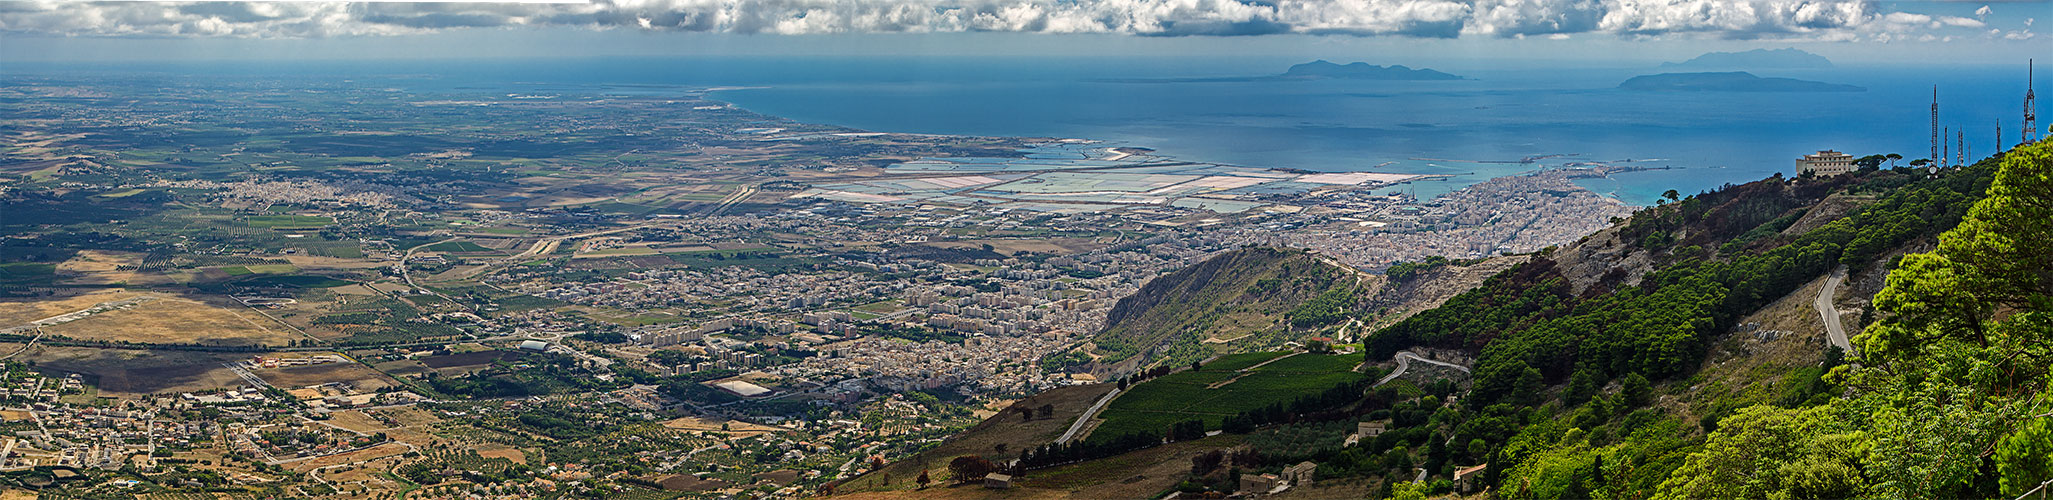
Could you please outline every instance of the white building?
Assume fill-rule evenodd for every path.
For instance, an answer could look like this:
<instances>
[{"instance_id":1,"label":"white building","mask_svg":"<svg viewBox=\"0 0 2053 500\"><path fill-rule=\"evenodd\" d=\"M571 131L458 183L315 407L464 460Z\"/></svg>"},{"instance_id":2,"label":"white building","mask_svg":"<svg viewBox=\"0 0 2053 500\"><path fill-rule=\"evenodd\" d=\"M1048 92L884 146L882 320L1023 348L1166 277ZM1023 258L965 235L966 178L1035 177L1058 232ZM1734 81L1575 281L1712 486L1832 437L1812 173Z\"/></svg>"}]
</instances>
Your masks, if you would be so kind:
<instances>
[{"instance_id":1,"label":"white building","mask_svg":"<svg viewBox=\"0 0 2053 500\"><path fill-rule=\"evenodd\" d=\"M1854 159L1851 155L1831 150L1822 150L1815 154L1810 154L1796 160L1796 166L1798 174L1811 172L1818 176L1825 176L1836 175L1850 172L1855 170Z\"/></svg>"}]
</instances>

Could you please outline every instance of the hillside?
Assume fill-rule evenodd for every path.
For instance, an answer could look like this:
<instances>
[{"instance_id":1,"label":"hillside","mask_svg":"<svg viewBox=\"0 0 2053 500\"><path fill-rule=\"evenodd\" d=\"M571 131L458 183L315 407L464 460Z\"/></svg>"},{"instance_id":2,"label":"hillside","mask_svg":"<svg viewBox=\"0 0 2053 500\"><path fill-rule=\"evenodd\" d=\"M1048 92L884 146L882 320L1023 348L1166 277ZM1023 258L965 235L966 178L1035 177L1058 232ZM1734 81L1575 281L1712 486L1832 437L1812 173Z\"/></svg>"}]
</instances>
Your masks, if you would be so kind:
<instances>
[{"instance_id":1,"label":"hillside","mask_svg":"<svg viewBox=\"0 0 2053 500\"><path fill-rule=\"evenodd\" d=\"M1535 423L1464 424L1446 428L1453 443L1475 443L1466 459L1491 464L1485 477L1511 496L1542 498L1644 496L1650 492L1690 497L1756 497L1798 486L1790 483L1725 488L1699 477L1729 477L1721 440L1751 439L1720 430L1732 425L1785 425L1789 418L1814 418L1821 410L1846 411L1848 387L1827 372L1860 372L1846 361L1858 357L1831 345L1822 318L1830 316L1856 330L1877 318L1890 268L1960 222L1987 190L2001 156L1929 177L1915 171L1870 171L1828 179L1771 180L1735 186L1641 211L1625 223L1533 260L1433 309L1377 333L1369 343L1370 357L1427 346L1477 353L1475 386L1463 401L1460 420L1507 418ZM1870 489L1847 470L1893 473L1882 456L1812 456L1786 450L1778 461L1758 460L1750 465L1810 475L1826 489L1797 494L1830 496L1903 490ZM1902 486L1945 496L1983 496L1971 484ZM1818 429L1831 439L1849 439L1856 420ZM1851 271L1842 287L1836 269ZM2049 168L2019 161L2018 169ZM1843 467L1798 471L1791 467Z\"/></svg>"},{"instance_id":2,"label":"hillside","mask_svg":"<svg viewBox=\"0 0 2053 500\"><path fill-rule=\"evenodd\" d=\"M1097 360L1088 370L1099 375L1126 372L1155 363L1180 364L1210 356L1226 343L1281 344L1292 329L1287 318L1300 304L1327 293L1343 294L1359 286L1351 271L1328 263L1305 251L1268 248L1247 248L1229 252L1150 280L1136 293L1119 301L1108 313L1107 328L1092 338Z\"/></svg>"},{"instance_id":3,"label":"hillside","mask_svg":"<svg viewBox=\"0 0 2053 500\"><path fill-rule=\"evenodd\" d=\"M1502 496L1541 498L1856 496L2012 497L2053 478L2043 452L2053 445L2046 359L2052 359L2053 264L2042 250L2053 244L2052 217L2038 200L2053 199L2053 146L2041 145L1930 174L1922 170L1868 170L1831 178L1769 179L1687 197L1647 209L1575 244L1537 253L1429 310L1393 322L1367 339L1366 360L1380 367L1402 350L1472 363L1473 377L1435 381L1432 374L1353 395L1297 393L1299 403L1218 421L1209 406L1175 394L1217 388L1186 385L1231 374L1157 370L1133 392L1152 395L1113 399L1120 427L1170 426L1168 447L1093 434L1088 442L1113 447L1109 457L1053 466L1047 473L1119 466L1138 470L1193 456L1192 446L1213 446L1230 454L1229 467L1187 477L1174 489L1228 491L1226 476L1281 472L1284 465L1310 460L1319 466L1312 482L1295 486L1282 497L1376 497L1449 492L1455 469L1487 463L1471 481ZM1225 310L1244 282L1331 282L1331 270L1285 264L1289 251L1265 250L1196 266L1186 275L1151 287L1168 294L1124 305L1117 325L1166 324L1195 297L1209 310ZM1373 322L1380 308L1360 298L1342 302L1341 317ZM1183 417L1225 434L1178 443ZM1375 439L1345 444L1355 422L1378 422L1387 429ZM1854 352L1840 349L1826 332L1828 319L1844 323ZM1327 291L1380 288L1365 277L1355 286L1326 286ZM1321 302L1308 288L1292 294L1307 304ZM1261 444L1276 436L1292 436L1284 448ZM1202 276L1228 277L1215 287L1194 280ZM1263 310L1281 311L1286 304L1271 300ZM1917 466L1977 462L1980 466ZM1410 483L1422 468L1428 481Z\"/></svg>"},{"instance_id":4,"label":"hillside","mask_svg":"<svg viewBox=\"0 0 2053 500\"><path fill-rule=\"evenodd\" d=\"M1107 327L1088 344L1097 362L1072 367L1071 371L1090 372L1103 378L1123 375L1151 366L1179 366L1220 354L1280 349L1312 337L1329 337L1347 343L1359 335L1435 306L1490 276L1527 260L1526 255L1460 262L1437 259L1400 266L1399 278L1363 272L1298 249L1249 248L1229 252L1151 280L1138 292L1118 302L1108 314Z\"/></svg>"}]
</instances>

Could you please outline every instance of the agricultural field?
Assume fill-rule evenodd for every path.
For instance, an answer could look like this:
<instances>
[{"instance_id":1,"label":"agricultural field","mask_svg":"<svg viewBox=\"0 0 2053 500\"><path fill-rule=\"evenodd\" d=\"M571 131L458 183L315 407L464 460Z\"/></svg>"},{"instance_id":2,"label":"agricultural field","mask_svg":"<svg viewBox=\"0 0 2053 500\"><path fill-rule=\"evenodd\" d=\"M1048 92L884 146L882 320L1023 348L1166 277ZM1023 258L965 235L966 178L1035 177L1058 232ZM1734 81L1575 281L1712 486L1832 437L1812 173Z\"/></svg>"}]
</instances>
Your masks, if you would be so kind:
<instances>
[{"instance_id":1,"label":"agricultural field","mask_svg":"<svg viewBox=\"0 0 2053 500\"><path fill-rule=\"evenodd\" d=\"M286 388L305 387L333 383L343 383L353 387L352 392L359 393L373 392L388 387L395 387L397 383L376 370L361 364L344 362L294 367L286 367L256 370L255 374L274 386Z\"/></svg>"},{"instance_id":2,"label":"agricultural field","mask_svg":"<svg viewBox=\"0 0 2053 500\"><path fill-rule=\"evenodd\" d=\"M0 263L0 285L20 285L41 284L50 282L56 275L57 266L52 264L21 262L11 262L7 263Z\"/></svg>"},{"instance_id":3,"label":"agricultural field","mask_svg":"<svg viewBox=\"0 0 2053 500\"><path fill-rule=\"evenodd\" d=\"M1297 354L1275 360L1280 353L1254 353L1224 357L1196 371L1181 371L1140 383L1112 401L1100 416L1103 421L1090 433L1091 438L1117 436L1135 432L1162 433L1178 421L1202 420L1209 429L1217 429L1224 418L1273 404L1287 404L1300 397L1318 393L1332 387L1362 380L1365 376L1352 370L1362 359L1355 355Z\"/></svg>"},{"instance_id":4,"label":"agricultural field","mask_svg":"<svg viewBox=\"0 0 2053 500\"><path fill-rule=\"evenodd\" d=\"M1009 450L1019 450L1050 443L1067 429L1089 406L1114 387L1110 384L1089 384L1051 389L1002 407L986 419L911 459L897 461L884 468L853 479L844 485L843 492L880 492L887 493L912 487L908 479L917 476L923 470L935 478L948 477L946 466L949 459L966 454L990 454L1001 444ZM1045 419L1036 414L1032 419L1022 419L1012 408L1037 409L1047 405L1054 411ZM995 458L1007 458L1006 453L999 453ZM886 477L893 478L889 484L884 482Z\"/></svg>"},{"instance_id":5,"label":"agricultural field","mask_svg":"<svg viewBox=\"0 0 2053 500\"><path fill-rule=\"evenodd\" d=\"M274 321L228 300L164 294L147 294L148 300L127 308L104 311L73 321L43 328L46 333L75 340L149 344L255 345L285 345L305 337Z\"/></svg>"},{"instance_id":6,"label":"agricultural field","mask_svg":"<svg viewBox=\"0 0 2053 500\"><path fill-rule=\"evenodd\" d=\"M70 259L56 265L54 272L63 283L70 284L107 285L114 284L155 284L171 282L169 278L160 274L139 272L149 254L136 252L81 250Z\"/></svg>"},{"instance_id":7,"label":"agricultural field","mask_svg":"<svg viewBox=\"0 0 2053 500\"><path fill-rule=\"evenodd\" d=\"M711 420L695 417L682 417L664 422L661 425L666 428L702 434L710 432L718 432L736 438L746 438L768 433L787 432L791 430L783 427L756 424L743 421L719 420Z\"/></svg>"},{"instance_id":8,"label":"agricultural field","mask_svg":"<svg viewBox=\"0 0 2053 500\"><path fill-rule=\"evenodd\" d=\"M281 229L306 229L323 227L335 223L335 218L322 216L274 215L263 215L261 216L250 216L245 220L250 227Z\"/></svg>"},{"instance_id":9,"label":"agricultural field","mask_svg":"<svg viewBox=\"0 0 2053 500\"><path fill-rule=\"evenodd\" d=\"M101 396L127 398L159 393L199 391L248 386L224 364L246 358L239 354L161 350L135 350L65 347L38 345L25 352L21 356L36 359L38 369L87 374L87 380L99 388Z\"/></svg>"},{"instance_id":10,"label":"agricultural field","mask_svg":"<svg viewBox=\"0 0 2053 500\"><path fill-rule=\"evenodd\" d=\"M495 250L470 241L457 240L437 243L423 248L423 250L441 252L460 253L483 252L494 252Z\"/></svg>"},{"instance_id":11,"label":"agricultural field","mask_svg":"<svg viewBox=\"0 0 2053 500\"><path fill-rule=\"evenodd\" d=\"M31 300L27 299L0 300L0 325L13 326L91 308L102 303L126 301L147 295L143 293L120 290L97 290L84 293Z\"/></svg>"},{"instance_id":12,"label":"agricultural field","mask_svg":"<svg viewBox=\"0 0 2053 500\"><path fill-rule=\"evenodd\" d=\"M1239 371L1274 359L1289 353L1281 352L1255 352L1224 355L1203 364L1201 369L1217 371Z\"/></svg>"}]
</instances>

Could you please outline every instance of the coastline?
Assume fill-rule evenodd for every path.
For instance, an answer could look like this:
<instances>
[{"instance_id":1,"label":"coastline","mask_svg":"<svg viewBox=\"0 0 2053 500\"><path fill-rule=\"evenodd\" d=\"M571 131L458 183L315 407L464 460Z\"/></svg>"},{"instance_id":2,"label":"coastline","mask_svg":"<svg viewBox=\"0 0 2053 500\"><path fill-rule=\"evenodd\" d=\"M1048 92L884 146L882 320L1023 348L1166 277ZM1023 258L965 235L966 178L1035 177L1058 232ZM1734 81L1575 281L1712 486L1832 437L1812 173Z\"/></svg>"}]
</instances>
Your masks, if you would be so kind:
<instances>
[{"instance_id":1,"label":"coastline","mask_svg":"<svg viewBox=\"0 0 2053 500\"><path fill-rule=\"evenodd\" d=\"M1428 199L1446 196L1494 179L1530 175L1546 170L1565 168L1635 168L1630 163L1652 161L1629 159L1609 162L1565 161L1559 165L1497 160L1440 160L1450 162L1484 164L1526 164L1534 167L1513 171L1481 172L1473 170L1460 172L1421 172L1417 170L1443 170L1447 168L1429 163L1424 167L1390 169L1382 168L1405 162L1431 160L1427 158L1407 158L1401 153L1358 152L1364 156L1384 156L1404 159L1380 162L1372 166L1331 170L1310 170L1287 166L1264 166L1259 162L1226 162L1198 157L1162 145L1087 136L983 134L942 132L908 132L882 128L870 128L838 123L806 121L750 107L737 100L719 93L736 90L767 90L781 88L774 85L701 87L695 91L701 98L754 114L790 122L847 129L849 133L886 134L898 136L936 138L973 138L1014 141L1027 147L1009 156L1019 159L1033 159L1031 148L1037 143L1102 144L1109 154L1083 160L1124 161L1137 155L1166 160L1298 173L1359 173L1420 176L1416 179L1374 189L1407 192L1427 191L1421 198ZM1634 201L1640 197L1632 196L1622 187L1601 191L1582 187L1595 194L1616 200L1629 206L1648 206ZM1538 157L1571 160L1581 154L1549 154ZM1419 190L1418 182L1448 183ZM1642 167L1616 173L1630 173L1648 169Z\"/></svg>"}]
</instances>

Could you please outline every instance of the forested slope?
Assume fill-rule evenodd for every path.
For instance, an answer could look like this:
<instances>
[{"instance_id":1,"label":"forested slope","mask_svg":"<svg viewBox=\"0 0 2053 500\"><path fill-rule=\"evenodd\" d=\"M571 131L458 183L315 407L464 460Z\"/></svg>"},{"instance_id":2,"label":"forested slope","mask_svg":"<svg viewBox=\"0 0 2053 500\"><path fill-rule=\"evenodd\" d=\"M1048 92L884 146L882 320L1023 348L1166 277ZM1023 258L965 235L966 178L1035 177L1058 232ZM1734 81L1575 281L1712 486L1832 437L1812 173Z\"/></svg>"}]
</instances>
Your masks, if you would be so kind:
<instances>
[{"instance_id":1,"label":"forested slope","mask_svg":"<svg viewBox=\"0 0 2053 500\"><path fill-rule=\"evenodd\" d=\"M1372 358L1419 345L1479 351L1472 393L1460 406L1452 442L1478 441L1484 454L1461 458L1491 464L1485 479L1500 496L1541 498L1843 496L1987 497L2022 492L2004 484L2002 449L2045 450L2045 418L2022 418L2047 412L2045 367L2048 362L2048 263L2052 160L2043 144L1940 173L1871 171L1830 179L1771 180L1700 195L1636 213L1609 243L1635 246L1617 254L1651 253L1652 270L1636 278L1617 271L1579 293L1545 253L1463 295L1375 334L1368 347ZM1708 344L1745 316L1840 267L1893 266L1888 287L1874 299L1876 321L1856 342L1864 356L1845 363L1830 347L1808 379L1781 373L1748 374L1763 383L1791 382L1805 393L1766 402L1691 399L1704 407L1654 405L1658 394L1684 394L1702 387ZM1834 191L1872 197L1873 202L1808 230L1786 231L1816 202ZM1891 262L1888 251L1937 237L1939 250ZM2015 481L2045 481L2044 461L2009 467L2031 469Z\"/></svg>"},{"instance_id":2,"label":"forested slope","mask_svg":"<svg viewBox=\"0 0 2053 500\"><path fill-rule=\"evenodd\" d=\"M1294 485L1291 494L1308 498L1378 496L1417 498L1451 492L1456 469L1487 463L1470 493L1517 498L1724 498L1825 497L2016 498L2053 478L2053 246L2053 146L2039 144L1939 172L1870 169L1831 178L1772 179L1671 200L1568 247L1539 252L1470 290L1375 332L1364 347L1367 363L1387 363L1398 350L1460 351L1474 357L1472 378L1400 380L1348 397L1320 393L1198 440L1172 435L1119 448L1143 450L1044 468L1023 461L1011 468L1029 491L1095 492L1055 479L1115 462L1131 465L1160 449L1176 448L1181 458L1214 446L1225 458L1194 465L1176 489L1195 494L1227 493L1241 474L1276 473L1303 460L1319 464L1314 483ZM1116 310L1113 332L1131 341L1130 357L1206 330L1203 316L1255 306L1279 330L1307 317L1315 332L1384 312L1366 282L1293 250L1249 249L1169 275ZM1849 303L1860 318L1846 321L1857 352L1844 353L1826 343L1817 315L1841 313ZM1827 277L1842 267L1858 277L1887 272L1886 284L1842 286L1839 299L1825 293ZM1357 422L1381 422L1383 434L1349 444L1339 440ZM1284 284L1295 287L1280 295L1257 293Z\"/></svg>"}]
</instances>

